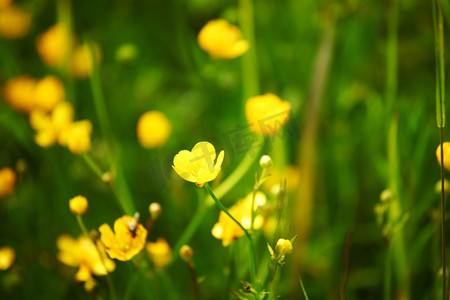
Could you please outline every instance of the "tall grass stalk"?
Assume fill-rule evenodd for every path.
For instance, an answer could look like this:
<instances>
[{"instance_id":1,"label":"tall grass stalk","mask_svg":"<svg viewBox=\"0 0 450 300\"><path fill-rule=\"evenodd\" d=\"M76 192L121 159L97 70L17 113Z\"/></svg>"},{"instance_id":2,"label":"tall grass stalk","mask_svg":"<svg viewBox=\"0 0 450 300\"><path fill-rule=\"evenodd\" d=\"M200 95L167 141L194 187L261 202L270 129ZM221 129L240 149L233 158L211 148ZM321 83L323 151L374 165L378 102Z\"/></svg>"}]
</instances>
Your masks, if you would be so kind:
<instances>
[{"instance_id":1,"label":"tall grass stalk","mask_svg":"<svg viewBox=\"0 0 450 300\"><path fill-rule=\"evenodd\" d=\"M443 142L444 138L443 129L445 126L445 68L444 45L444 31L442 5L441 0L435 0L433 3L433 18L435 42L435 50L436 90L436 115L437 127L439 128L441 165L440 169L441 181L441 203L440 207L441 211L441 249L442 271L442 300L446 299L447 290L446 277L447 279L446 266L446 249L445 216L445 200L444 167L444 163Z\"/></svg>"}]
</instances>

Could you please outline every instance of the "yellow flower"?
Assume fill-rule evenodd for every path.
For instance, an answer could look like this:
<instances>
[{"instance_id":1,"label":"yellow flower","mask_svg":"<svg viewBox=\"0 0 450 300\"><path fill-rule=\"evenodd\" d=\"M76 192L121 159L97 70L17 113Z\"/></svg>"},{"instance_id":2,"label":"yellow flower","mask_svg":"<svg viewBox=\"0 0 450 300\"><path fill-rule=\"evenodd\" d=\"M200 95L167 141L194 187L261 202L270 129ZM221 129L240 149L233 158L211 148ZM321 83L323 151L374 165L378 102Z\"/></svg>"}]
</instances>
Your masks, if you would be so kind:
<instances>
[{"instance_id":1,"label":"yellow flower","mask_svg":"<svg viewBox=\"0 0 450 300\"><path fill-rule=\"evenodd\" d=\"M0 10L4 9L11 5L12 0L0 0Z\"/></svg>"},{"instance_id":2,"label":"yellow flower","mask_svg":"<svg viewBox=\"0 0 450 300\"><path fill-rule=\"evenodd\" d=\"M444 168L448 170L450 170L450 142L444 142L443 145L444 164ZM441 145L439 144L436 150L436 155L438 163L441 164L441 152L440 154L441 149Z\"/></svg>"},{"instance_id":3,"label":"yellow flower","mask_svg":"<svg viewBox=\"0 0 450 300\"><path fill-rule=\"evenodd\" d=\"M221 210L218 221L214 226L211 232L214 237L218 239L222 239L222 243L225 247L231 244L235 240L245 234L243 230L227 215ZM244 198L238 201L229 209L229 213L246 229L251 229L251 221L252 215L251 210L253 198L253 191ZM266 197L263 193L258 191L255 196L254 211L266 204ZM254 230L262 227L264 222L263 216L256 214L253 225Z\"/></svg>"},{"instance_id":4,"label":"yellow flower","mask_svg":"<svg viewBox=\"0 0 450 300\"><path fill-rule=\"evenodd\" d=\"M86 198L83 196L79 195L75 197L70 199L69 202L70 211L74 214L77 215L81 215L85 214L88 208L88 202Z\"/></svg>"},{"instance_id":5,"label":"yellow flower","mask_svg":"<svg viewBox=\"0 0 450 300\"><path fill-rule=\"evenodd\" d=\"M195 145L191 151L185 150L180 151L174 158L173 164L173 168L179 176L188 181L196 183L197 186L202 187L207 182L214 180L221 170L221 166L224 158L224 151L222 150L219 154L216 164L214 166L214 161L216 157L216 152L214 146L208 142L200 142Z\"/></svg>"},{"instance_id":6,"label":"yellow flower","mask_svg":"<svg viewBox=\"0 0 450 300\"><path fill-rule=\"evenodd\" d=\"M51 147L55 142L59 141L60 144L65 145L66 140L64 140L65 136L60 136L65 132L66 128L70 127L73 122L74 111L72 105L67 102L59 102L50 114L47 113L41 110L33 110L30 115L29 121L32 128L37 131L35 138L36 143L42 147Z\"/></svg>"},{"instance_id":7,"label":"yellow flower","mask_svg":"<svg viewBox=\"0 0 450 300\"><path fill-rule=\"evenodd\" d=\"M286 190L291 193L295 191L298 187L301 177L299 166L291 165L281 170L277 168L272 168L270 172L271 174L263 184L266 189L272 194L276 196L280 192L281 186L286 179Z\"/></svg>"},{"instance_id":8,"label":"yellow flower","mask_svg":"<svg viewBox=\"0 0 450 300\"><path fill-rule=\"evenodd\" d=\"M249 49L250 45L248 41L242 39L242 34L239 28L222 19L209 21L201 30L198 35L198 40L199 46L213 58L226 59L232 59L242 55Z\"/></svg>"},{"instance_id":9,"label":"yellow flower","mask_svg":"<svg viewBox=\"0 0 450 300\"><path fill-rule=\"evenodd\" d=\"M11 5L3 9L0 9L0 35L6 38L20 38L24 36L28 33L32 18L31 14L28 13L13 5Z\"/></svg>"},{"instance_id":10,"label":"yellow flower","mask_svg":"<svg viewBox=\"0 0 450 300\"><path fill-rule=\"evenodd\" d=\"M92 130L92 124L87 119L82 121L78 121L70 124L70 126L66 127L61 134L61 141L63 145L66 144L70 151L74 154L81 154L85 153L89 151L91 146L91 137L90 137Z\"/></svg>"},{"instance_id":11,"label":"yellow flower","mask_svg":"<svg viewBox=\"0 0 450 300\"><path fill-rule=\"evenodd\" d=\"M34 97L34 92L36 83L36 80L30 77L26 76L19 76L8 80L3 87L3 96L6 101L10 106L19 111L26 113L28 113L36 107L33 101Z\"/></svg>"},{"instance_id":12,"label":"yellow flower","mask_svg":"<svg viewBox=\"0 0 450 300\"><path fill-rule=\"evenodd\" d=\"M104 224L100 226L99 230L101 234L101 240L106 247L106 251L110 257L123 261L127 261L131 259L143 249L146 241L147 231L141 224L137 224L136 219L130 216L125 215L115 221L114 226L114 233L108 224Z\"/></svg>"},{"instance_id":13,"label":"yellow flower","mask_svg":"<svg viewBox=\"0 0 450 300\"><path fill-rule=\"evenodd\" d=\"M57 104L65 99L65 91L64 86L60 79L54 76L46 76L37 82L34 88L33 94L33 98L34 104L36 108L41 109L45 111L52 111Z\"/></svg>"},{"instance_id":14,"label":"yellow flower","mask_svg":"<svg viewBox=\"0 0 450 300\"><path fill-rule=\"evenodd\" d=\"M162 238L158 238L156 242L148 242L146 247L149 254L154 264L157 268L162 268L170 262L172 252L170 247L166 240Z\"/></svg>"},{"instance_id":15,"label":"yellow flower","mask_svg":"<svg viewBox=\"0 0 450 300\"><path fill-rule=\"evenodd\" d=\"M0 170L0 197L3 197L12 194L14 190L14 186L16 179L16 174L11 168L5 167L1 169Z\"/></svg>"},{"instance_id":16,"label":"yellow flower","mask_svg":"<svg viewBox=\"0 0 450 300\"><path fill-rule=\"evenodd\" d=\"M139 118L137 126L137 133L138 139L140 143L143 147L150 148L155 148L163 146L166 142L170 135L171 131L171 125L168 119L162 112L153 110L145 113Z\"/></svg>"},{"instance_id":17,"label":"yellow flower","mask_svg":"<svg viewBox=\"0 0 450 300\"><path fill-rule=\"evenodd\" d=\"M94 61L90 47L87 43L76 47L73 51L71 59L71 72L74 77L80 78L84 78L88 77L91 73L93 68ZM98 45L94 45L94 51L96 58L97 63L100 59L100 51Z\"/></svg>"},{"instance_id":18,"label":"yellow flower","mask_svg":"<svg viewBox=\"0 0 450 300\"><path fill-rule=\"evenodd\" d=\"M0 270L6 270L10 268L14 262L15 258L15 253L14 249L8 246L5 246L0 248Z\"/></svg>"},{"instance_id":19,"label":"yellow flower","mask_svg":"<svg viewBox=\"0 0 450 300\"><path fill-rule=\"evenodd\" d=\"M291 241L286 239L280 238L280 240L279 238L275 247L275 252L280 255L284 255L289 254L292 252L293 248Z\"/></svg>"},{"instance_id":20,"label":"yellow flower","mask_svg":"<svg viewBox=\"0 0 450 300\"><path fill-rule=\"evenodd\" d=\"M67 265L79 268L74 277L76 281L83 282L92 280L92 274L99 276L106 275L115 269L115 264L111 259L107 258L105 251L101 243L97 243L97 247L90 238L84 235L80 236L77 240L68 235L64 234L57 239L57 246L59 250L58 256L58 260ZM101 253L101 258L99 253Z\"/></svg>"},{"instance_id":21,"label":"yellow flower","mask_svg":"<svg viewBox=\"0 0 450 300\"><path fill-rule=\"evenodd\" d=\"M282 100L274 94L270 93L266 93L266 94L249 98L246 103L245 110L246 117L251 130L260 135L267 136L274 135L288 121L291 107L290 103Z\"/></svg>"},{"instance_id":22,"label":"yellow flower","mask_svg":"<svg viewBox=\"0 0 450 300\"><path fill-rule=\"evenodd\" d=\"M51 27L37 38L36 43L37 50L41 58L48 66L53 67L62 67L67 60L70 52L71 38L68 29L64 24L60 23Z\"/></svg>"}]
</instances>

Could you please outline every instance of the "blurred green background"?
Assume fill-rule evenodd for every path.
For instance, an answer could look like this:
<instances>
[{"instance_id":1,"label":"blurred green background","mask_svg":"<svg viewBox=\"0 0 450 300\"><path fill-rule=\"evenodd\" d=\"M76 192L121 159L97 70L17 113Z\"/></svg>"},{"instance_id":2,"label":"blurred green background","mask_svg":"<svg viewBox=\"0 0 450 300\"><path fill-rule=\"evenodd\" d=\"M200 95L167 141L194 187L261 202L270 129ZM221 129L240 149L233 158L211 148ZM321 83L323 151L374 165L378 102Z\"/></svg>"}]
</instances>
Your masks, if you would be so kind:
<instances>
[{"instance_id":1,"label":"blurred green background","mask_svg":"<svg viewBox=\"0 0 450 300\"><path fill-rule=\"evenodd\" d=\"M439 199L434 187L440 176L435 154L439 139L435 116L435 69L432 1L389 0L383 1L342 1L280 0L276 1L253 1L256 63L260 94L271 91L292 104L292 113L285 134L267 141L261 154L270 154L280 171L288 164L300 167L300 184L289 195L283 219L288 225L283 237L299 236L282 272L279 288L280 299L304 299L298 279L300 274L310 299L338 299L348 272L347 299L436 299L441 293ZM163 210L147 240L164 237L173 248L194 214L199 200L206 192L179 178L171 169L173 156L183 149L191 149L196 142L206 140L227 153L218 183L233 171L244 156L227 138L235 130L246 126L244 111L246 80L242 74L246 56L230 60L212 60L197 44L197 33L208 20L224 18L239 26L244 1L206 0L123 0L71 1L74 34L97 43L101 49L100 79L114 140L114 147L102 134L94 105L90 79L73 80L46 66L36 53L35 38L58 20L58 11L66 1L15 1L33 14L33 20L28 34L20 39L0 39L0 84L15 76L26 74L38 78L54 73L66 83L67 100L74 105L76 120L88 119L93 123L92 156L104 170L115 168L128 189L137 211L146 219L150 202L160 202ZM18 177L13 195L0 200L0 244L14 247L17 257L13 268L0 273L0 299L72 299L108 297L106 279L100 276L96 293L89 294L72 277L76 269L65 266L56 259L56 238L64 232L76 236L81 234L67 201L80 193L89 199L89 212L83 217L88 229L96 229L105 222L111 224L123 214L110 188L99 180L80 157L59 146L44 149L35 144L27 116L15 111L4 101L0 101L0 165L14 168L19 160L26 163L26 170ZM210 233L220 211L211 207L189 243L193 249L197 275L203 279L199 286L202 299L233 299L230 289L240 289L240 278L249 281L245 240L241 239L225 249ZM194 299L189 270L180 258L160 275L136 273L131 262L118 262L112 278L120 299L134 277L137 282L130 299ZM172 133L167 143L159 149L149 150L140 146L136 134L137 120L144 112L155 109L164 112L172 124ZM243 179L222 199L227 207L253 190L254 173L260 169L255 162ZM378 224L374 208L380 201L380 193L387 188L394 194L389 205L399 204L399 218L392 220L386 212L382 224ZM258 269L264 271L270 259L265 243L274 244L278 236L258 234L256 240ZM137 55L128 61L118 61L115 53L124 44L133 44ZM450 14L450 8L444 0L444 16Z\"/></svg>"}]
</instances>

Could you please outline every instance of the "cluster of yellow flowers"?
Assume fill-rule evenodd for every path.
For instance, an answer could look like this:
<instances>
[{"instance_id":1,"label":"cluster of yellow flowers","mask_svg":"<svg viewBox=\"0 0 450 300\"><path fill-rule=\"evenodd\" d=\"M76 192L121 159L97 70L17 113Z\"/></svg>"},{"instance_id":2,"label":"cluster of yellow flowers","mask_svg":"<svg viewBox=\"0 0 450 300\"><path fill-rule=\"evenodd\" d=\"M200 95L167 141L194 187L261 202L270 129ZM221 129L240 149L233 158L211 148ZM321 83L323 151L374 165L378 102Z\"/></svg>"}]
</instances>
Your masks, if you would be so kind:
<instances>
[{"instance_id":1,"label":"cluster of yellow flowers","mask_svg":"<svg viewBox=\"0 0 450 300\"><path fill-rule=\"evenodd\" d=\"M87 78L91 73L94 65L94 61L100 61L100 51L98 45L95 45L92 52L88 44L77 44L72 50L72 46L75 42L65 24L59 23L49 28L36 39L36 47L39 55L44 63L51 67L61 69L68 65L70 73L75 77L80 78ZM95 57L91 54L95 52Z\"/></svg>"},{"instance_id":2,"label":"cluster of yellow flowers","mask_svg":"<svg viewBox=\"0 0 450 300\"><path fill-rule=\"evenodd\" d=\"M20 38L24 36L28 33L29 29L32 19L32 15L19 7L12 3L12 0L0 0L0 36L10 39Z\"/></svg>"}]
</instances>

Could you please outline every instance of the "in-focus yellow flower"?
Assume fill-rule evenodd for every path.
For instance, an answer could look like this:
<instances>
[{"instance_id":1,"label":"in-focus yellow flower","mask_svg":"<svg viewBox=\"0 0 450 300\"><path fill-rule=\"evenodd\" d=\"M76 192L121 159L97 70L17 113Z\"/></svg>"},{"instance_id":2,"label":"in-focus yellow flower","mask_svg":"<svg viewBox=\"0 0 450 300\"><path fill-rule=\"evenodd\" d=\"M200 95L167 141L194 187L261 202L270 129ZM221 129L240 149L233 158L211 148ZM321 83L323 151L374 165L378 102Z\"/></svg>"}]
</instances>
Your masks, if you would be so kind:
<instances>
[{"instance_id":1,"label":"in-focus yellow flower","mask_svg":"<svg viewBox=\"0 0 450 300\"><path fill-rule=\"evenodd\" d=\"M163 146L166 142L170 135L171 131L171 126L170 122L164 114L159 111L154 110L144 113L139 119L137 125L137 136L140 143L143 147L150 148L157 148Z\"/></svg>"},{"instance_id":2,"label":"in-focus yellow flower","mask_svg":"<svg viewBox=\"0 0 450 300\"><path fill-rule=\"evenodd\" d=\"M127 261L131 259L143 249L146 241L147 231L142 225L137 223L136 219L130 216L125 215L115 221L114 226L114 233L108 224L104 224L100 226L99 230L101 234L101 240L105 246L107 252L110 257L123 261Z\"/></svg>"},{"instance_id":3,"label":"in-focus yellow flower","mask_svg":"<svg viewBox=\"0 0 450 300\"><path fill-rule=\"evenodd\" d=\"M99 276L106 275L115 269L115 263L107 257L103 246L100 242L95 245L88 236L82 235L77 240L66 234L62 234L57 240L57 246L59 250L58 256L58 260L67 265L79 268L74 277L79 282L89 281L93 279L92 274Z\"/></svg>"},{"instance_id":4,"label":"in-focus yellow flower","mask_svg":"<svg viewBox=\"0 0 450 300\"><path fill-rule=\"evenodd\" d=\"M71 72L74 77L80 78L84 78L88 77L91 73L93 68L94 63L94 59L89 44L83 44L78 46L73 50L71 60ZM96 57L96 61L99 62L100 58L100 51L98 45L94 45L94 52Z\"/></svg>"},{"instance_id":5,"label":"in-focus yellow flower","mask_svg":"<svg viewBox=\"0 0 450 300\"><path fill-rule=\"evenodd\" d=\"M8 195L12 194L14 190L14 186L16 179L16 174L11 168L5 167L1 169L0 170L0 197L8 196Z\"/></svg>"},{"instance_id":6,"label":"in-focus yellow flower","mask_svg":"<svg viewBox=\"0 0 450 300\"><path fill-rule=\"evenodd\" d=\"M37 50L41 58L48 66L57 68L62 67L67 60L70 52L71 38L68 29L64 24L60 23L51 27L37 38L36 43Z\"/></svg>"},{"instance_id":7,"label":"in-focus yellow flower","mask_svg":"<svg viewBox=\"0 0 450 300\"><path fill-rule=\"evenodd\" d=\"M229 22L223 19L209 21L201 30L198 35L198 40L199 46L213 58L226 59L233 59L245 53L249 49L250 45L247 40L242 39L242 34L239 28L233 25L229 24Z\"/></svg>"},{"instance_id":8,"label":"in-focus yellow flower","mask_svg":"<svg viewBox=\"0 0 450 300\"><path fill-rule=\"evenodd\" d=\"M14 249L8 246L5 246L0 248L0 270L6 270L10 268L14 262L15 260L15 253Z\"/></svg>"},{"instance_id":9,"label":"in-focus yellow flower","mask_svg":"<svg viewBox=\"0 0 450 300\"><path fill-rule=\"evenodd\" d=\"M88 208L88 202L86 198L83 196L79 195L75 197L70 199L69 202L70 211L74 214L77 215L81 215L85 214Z\"/></svg>"},{"instance_id":10,"label":"in-focus yellow flower","mask_svg":"<svg viewBox=\"0 0 450 300\"><path fill-rule=\"evenodd\" d=\"M444 166L445 169L450 170L450 142L444 142L443 145ZM441 145L439 144L436 150L436 155L438 163L441 164L441 152L440 154L441 149Z\"/></svg>"},{"instance_id":11,"label":"in-focus yellow flower","mask_svg":"<svg viewBox=\"0 0 450 300\"><path fill-rule=\"evenodd\" d=\"M174 158L173 164L173 168L179 176L188 181L196 183L197 186L202 187L207 182L214 180L221 170L221 166L224 158L224 150L220 152L216 162L214 165L214 161L216 158L216 152L214 146L208 142L200 142L195 145L191 151L185 150L180 151Z\"/></svg>"},{"instance_id":12,"label":"in-focus yellow flower","mask_svg":"<svg viewBox=\"0 0 450 300\"><path fill-rule=\"evenodd\" d=\"M13 5L11 5L3 9L0 9L0 35L6 38L12 39L15 38L20 38L24 36L28 33L32 18L32 15Z\"/></svg>"},{"instance_id":13,"label":"in-focus yellow flower","mask_svg":"<svg viewBox=\"0 0 450 300\"><path fill-rule=\"evenodd\" d=\"M275 135L288 120L291 108L290 102L282 101L277 95L270 93L266 93L266 94L249 98L246 103L245 110L246 118L251 130L259 135L268 136Z\"/></svg>"},{"instance_id":14,"label":"in-focus yellow flower","mask_svg":"<svg viewBox=\"0 0 450 300\"><path fill-rule=\"evenodd\" d=\"M79 121L71 123L70 126L66 127L61 134L61 138L62 144L66 143L66 144L70 151L74 154L81 154L85 153L89 151L91 146L91 138L90 136L92 132L92 126L91 122L87 120L82 120L84 121Z\"/></svg>"},{"instance_id":15,"label":"in-focus yellow flower","mask_svg":"<svg viewBox=\"0 0 450 300\"><path fill-rule=\"evenodd\" d=\"M214 226L211 232L214 237L218 239L222 239L222 243L225 247L231 244L235 240L245 234L243 230L227 215L221 210L218 221ZM247 230L251 228L252 211L253 191L243 199L239 200L229 209L229 213ZM263 193L258 191L255 196L254 211L266 204L266 197ZM253 229L259 229L263 226L264 218L261 214L256 214L253 225Z\"/></svg>"},{"instance_id":16,"label":"in-focus yellow flower","mask_svg":"<svg viewBox=\"0 0 450 300\"><path fill-rule=\"evenodd\" d=\"M35 107L41 109L45 111L52 111L57 104L65 99L65 91L64 86L61 80L54 76L46 76L37 82L34 88L33 99Z\"/></svg>"},{"instance_id":17,"label":"in-focus yellow flower","mask_svg":"<svg viewBox=\"0 0 450 300\"><path fill-rule=\"evenodd\" d=\"M24 113L28 113L36 107L33 101L34 97L34 92L37 81L29 76L19 76L9 79L4 85L2 90L4 98L9 105L15 109Z\"/></svg>"},{"instance_id":18,"label":"in-focus yellow flower","mask_svg":"<svg viewBox=\"0 0 450 300\"><path fill-rule=\"evenodd\" d=\"M157 268L162 268L170 262L172 251L169 245L165 239L163 238L158 238L156 242L148 242L146 248L154 264Z\"/></svg>"},{"instance_id":19,"label":"in-focus yellow flower","mask_svg":"<svg viewBox=\"0 0 450 300\"><path fill-rule=\"evenodd\" d=\"M293 249L293 247L291 241L286 239L280 238L277 242L275 248L275 252L280 255L286 255L291 253Z\"/></svg>"},{"instance_id":20,"label":"in-focus yellow flower","mask_svg":"<svg viewBox=\"0 0 450 300\"><path fill-rule=\"evenodd\" d=\"M57 104L53 111L49 114L41 110L33 110L30 115L29 121L31 126L36 131L35 142L42 147L49 147L58 141L62 146L67 144L67 140L66 136L62 136L66 129L66 128L70 127L73 122L74 112L73 108L71 104L63 101Z\"/></svg>"}]
</instances>

